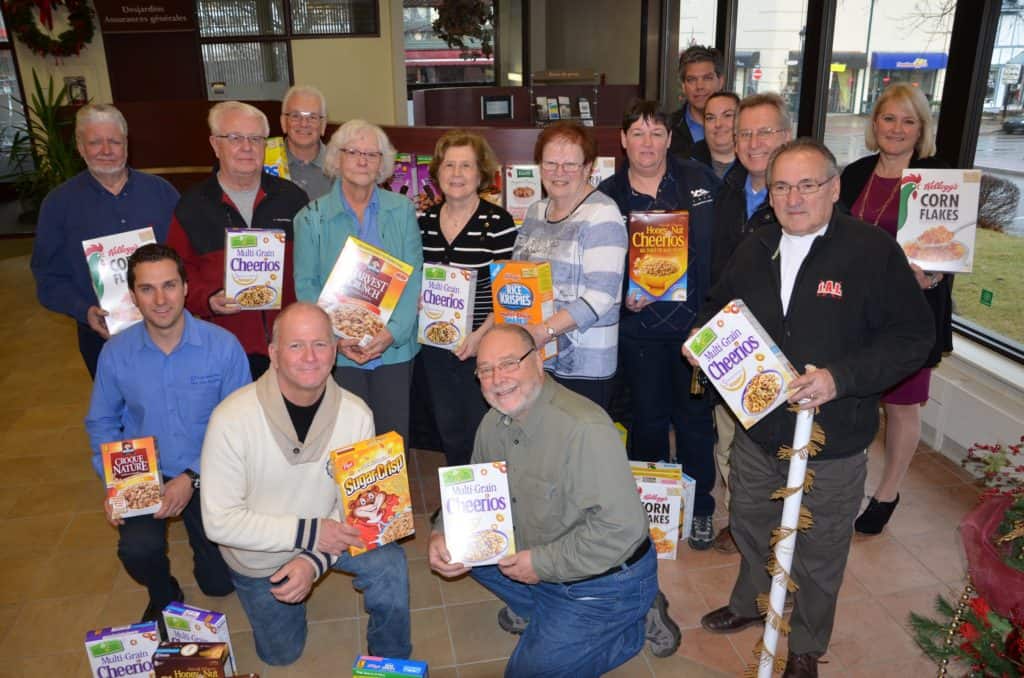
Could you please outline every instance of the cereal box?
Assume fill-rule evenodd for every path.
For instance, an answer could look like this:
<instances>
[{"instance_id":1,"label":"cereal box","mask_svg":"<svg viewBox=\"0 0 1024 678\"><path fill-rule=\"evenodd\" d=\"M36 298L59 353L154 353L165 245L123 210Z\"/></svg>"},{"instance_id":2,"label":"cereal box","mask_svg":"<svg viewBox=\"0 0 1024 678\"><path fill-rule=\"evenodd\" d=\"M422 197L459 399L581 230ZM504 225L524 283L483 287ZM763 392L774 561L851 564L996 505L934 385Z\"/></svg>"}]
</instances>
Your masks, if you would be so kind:
<instances>
[{"instance_id":1,"label":"cereal box","mask_svg":"<svg viewBox=\"0 0 1024 678\"><path fill-rule=\"evenodd\" d=\"M629 246L627 260L629 280L627 296L654 301L687 301L688 241L688 211L637 211L629 213Z\"/></svg>"},{"instance_id":2,"label":"cereal box","mask_svg":"<svg viewBox=\"0 0 1024 678\"><path fill-rule=\"evenodd\" d=\"M285 231L274 229L225 229L225 281L224 288L226 296L233 297L243 311L281 308L284 279L285 245Z\"/></svg>"},{"instance_id":3,"label":"cereal box","mask_svg":"<svg viewBox=\"0 0 1024 678\"><path fill-rule=\"evenodd\" d=\"M417 340L422 344L455 350L472 331L477 271L448 266L424 264Z\"/></svg>"},{"instance_id":4,"label":"cereal box","mask_svg":"<svg viewBox=\"0 0 1024 678\"><path fill-rule=\"evenodd\" d=\"M743 302L737 299L730 302L703 327L684 344L697 359L702 370L744 427L749 428L776 408L786 402L786 393L790 382L799 375L785 356Z\"/></svg>"},{"instance_id":5,"label":"cereal box","mask_svg":"<svg viewBox=\"0 0 1024 678\"><path fill-rule=\"evenodd\" d=\"M648 515L651 539L659 559L676 559L678 541L690 537L695 489L695 481L683 472L680 464L657 462L631 461L630 465L641 501Z\"/></svg>"},{"instance_id":6,"label":"cereal box","mask_svg":"<svg viewBox=\"0 0 1024 678\"><path fill-rule=\"evenodd\" d=\"M118 333L142 320L142 316L132 300L127 282L127 260L134 251L143 245L157 242L152 227L139 229L83 241L82 244L94 290L101 308L108 313L105 319L108 331L113 335Z\"/></svg>"},{"instance_id":7,"label":"cereal box","mask_svg":"<svg viewBox=\"0 0 1024 678\"><path fill-rule=\"evenodd\" d=\"M290 179L290 174L286 150L286 143L283 137L271 137L266 140L264 163L264 171L270 175L279 177L285 179Z\"/></svg>"},{"instance_id":8,"label":"cereal box","mask_svg":"<svg viewBox=\"0 0 1024 678\"><path fill-rule=\"evenodd\" d=\"M509 261L494 262L489 266L492 282L492 299L495 323L521 324L541 324L555 313L550 263L545 262ZM557 341L553 340L542 347L542 356L546 360L557 355Z\"/></svg>"},{"instance_id":9,"label":"cereal box","mask_svg":"<svg viewBox=\"0 0 1024 678\"><path fill-rule=\"evenodd\" d=\"M412 660L393 659L366 655L359 655L352 666L352 678L360 677L391 678L410 677L417 678L428 678L428 665L424 662Z\"/></svg>"},{"instance_id":10,"label":"cereal box","mask_svg":"<svg viewBox=\"0 0 1024 678\"><path fill-rule=\"evenodd\" d=\"M95 678L111 678L115 676L153 676L152 656L161 641L156 621L148 621L128 626L114 627L88 631L85 638L85 646L91 669L91 675Z\"/></svg>"},{"instance_id":11,"label":"cereal box","mask_svg":"<svg viewBox=\"0 0 1024 678\"><path fill-rule=\"evenodd\" d=\"M517 225L522 224L528 208L542 197L542 187L540 175L540 167L536 165L508 165L505 169L505 208L511 215Z\"/></svg>"},{"instance_id":12,"label":"cereal box","mask_svg":"<svg viewBox=\"0 0 1024 678\"><path fill-rule=\"evenodd\" d=\"M227 670L227 664L230 658L230 652L227 644L220 642L161 642L153 655L153 666L155 678L226 678L231 675Z\"/></svg>"},{"instance_id":13,"label":"cereal box","mask_svg":"<svg viewBox=\"0 0 1024 678\"><path fill-rule=\"evenodd\" d=\"M221 613L187 605L180 602L173 602L163 609L163 616L168 641L185 642L219 642L227 644L229 655L226 666L231 675L237 672L226 616Z\"/></svg>"},{"instance_id":14,"label":"cereal box","mask_svg":"<svg viewBox=\"0 0 1024 678\"><path fill-rule=\"evenodd\" d=\"M335 480L338 486L345 520L359 531L366 548L349 547L350 555L358 555L366 551L414 534L413 513L402 437L393 431L331 452Z\"/></svg>"},{"instance_id":15,"label":"cereal box","mask_svg":"<svg viewBox=\"0 0 1024 678\"><path fill-rule=\"evenodd\" d=\"M897 239L910 261L926 271L955 272L972 272L981 179L981 169L912 169L903 170L901 179Z\"/></svg>"},{"instance_id":16,"label":"cereal box","mask_svg":"<svg viewBox=\"0 0 1024 678\"><path fill-rule=\"evenodd\" d=\"M434 184L430 175L429 168L432 159L431 155L416 155L416 190L413 200L417 213L422 214L435 205L440 204L443 198L441 192Z\"/></svg>"},{"instance_id":17,"label":"cereal box","mask_svg":"<svg viewBox=\"0 0 1024 678\"><path fill-rule=\"evenodd\" d=\"M316 302L330 314L335 333L339 336L360 340L360 346L365 346L387 324L414 267L359 239L349 236Z\"/></svg>"},{"instance_id":18,"label":"cereal box","mask_svg":"<svg viewBox=\"0 0 1024 678\"><path fill-rule=\"evenodd\" d=\"M394 171L390 179L385 183L384 187L389 190L403 195L412 200L416 192L416 183L415 166L411 155L407 153L399 153L396 157Z\"/></svg>"},{"instance_id":19,"label":"cereal box","mask_svg":"<svg viewBox=\"0 0 1024 678\"><path fill-rule=\"evenodd\" d=\"M593 162L590 176L588 178L589 183L595 188L599 186L601 182L615 174L615 158L610 156L597 156Z\"/></svg>"},{"instance_id":20,"label":"cereal box","mask_svg":"<svg viewBox=\"0 0 1024 678\"><path fill-rule=\"evenodd\" d=\"M105 443L101 445L101 453L107 489L107 495L116 514L123 518L152 514L159 510L161 506L162 478L159 470L157 449L154 437L146 437Z\"/></svg>"},{"instance_id":21,"label":"cereal box","mask_svg":"<svg viewBox=\"0 0 1024 678\"><path fill-rule=\"evenodd\" d=\"M459 562L471 567L493 564L516 551L506 464L504 461L438 468L445 540L453 562Z\"/></svg>"}]
</instances>

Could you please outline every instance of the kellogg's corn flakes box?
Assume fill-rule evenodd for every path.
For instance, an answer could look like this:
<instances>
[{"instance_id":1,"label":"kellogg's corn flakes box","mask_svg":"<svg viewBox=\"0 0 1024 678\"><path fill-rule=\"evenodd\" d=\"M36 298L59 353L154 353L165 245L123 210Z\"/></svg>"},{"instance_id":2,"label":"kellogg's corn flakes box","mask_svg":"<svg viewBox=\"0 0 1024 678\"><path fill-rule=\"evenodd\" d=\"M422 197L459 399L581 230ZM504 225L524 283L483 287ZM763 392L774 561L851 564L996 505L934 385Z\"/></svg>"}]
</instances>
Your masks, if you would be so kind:
<instances>
[{"instance_id":1,"label":"kellogg's corn flakes box","mask_svg":"<svg viewBox=\"0 0 1024 678\"><path fill-rule=\"evenodd\" d=\"M745 428L749 428L785 402L789 383L799 376L790 362L760 324L742 300L737 299L730 302L703 327L686 342L685 346L697 359L704 373Z\"/></svg>"},{"instance_id":2,"label":"kellogg's corn flakes box","mask_svg":"<svg viewBox=\"0 0 1024 678\"><path fill-rule=\"evenodd\" d=\"M264 171L270 175L290 180L290 173L287 156L285 141L283 137L271 137L266 140L264 162Z\"/></svg>"},{"instance_id":3,"label":"kellogg's corn flakes box","mask_svg":"<svg viewBox=\"0 0 1024 678\"><path fill-rule=\"evenodd\" d=\"M472 332L472 326L477 278L477 271L450 266L425 264L423 270L417 340L422 344L453 350L459 347L464 339Z\"/></svg>"},{"instance_id":4,"label":"kellogg's corn flakes box","mask_svg":"<svg viewBox=\"0 0 1024 678\"><path fill-rule=\"evenodd\" d=\"M243 311L281 309L284 280L285 250L286 237L283 230L273 229L225 229L225 295L233 298Z\"/></svg>"},{"instance_id":5,"label":"kellogg's corn flakes box","mask_svg":"<svg viewBox=\"0 0 1024 678\"><path fill-rule=\"evenodd\" d=\"M152 660L154 652L160 644L160 637L156 620L127 626L111 627L88 631L85 638L85 646L91 669L91 675L95 678L109 678L115 676L152 676L153 664Z\"/></svg>"},{"instance_id":6,"label":"kellogg's corn flakes box","mask_svg":"<svg viewBox=\"0 0 1024 678\"><path fill-rule=\"evenodd\" d=\"M368 344L377 333L386 326L413 271L412 266L363 241L349 236L316 302L330 315L336 336L360 340L360 347Z\"/></svg>"},{"instance_id":7,"label":"kellogg's corn flakes box","mask_svg":"<svg viewBox=\"0 0 1024 678\"><path fill-rule=\"evenodd\" d=\"M161 508L162 478L159 470L157 449L154 437L146 437L105 443L101 445L101 453L107 491L107 495L115 514L122 518L153 514Z\"/></svg>"},{"instance_id":8,"label":"kellogg's corn flakes box","mask_svg":"<svg viewBox=\"0 0 1024 678\"><path fill-rule=\"evenodd\" d=\"M354 556L415 533L403 439L394 431L331 452L335 480L339 489L344 520L359 531L366 548L350 547L349 552Z\"/></svg>"},{"instance_id":9,"label":"kellogg's corn flakes box","mask_svg":"<svg viewBox=\"0 0 1024 678\"><path fill-rule=\"evenodd\" d=\"M157 242L151 226L139 229L82 241L84 253L90 273L90 278L100 306L108 314L105 318L107 328L111 335L118 333L142 320L142 316L132 300L127 282L127 260L140 246Z\"/></svg>"},{"instance_id":10,"label":"kellogg's corn flakes box","mask_svg":"<svg viewBox=\"0 0 1024 678\"><path fill-rule=\"evenodd\" d=\"M976 169L927 169L911 168L903 170L900 184L897 241L903 248L909 260L926 271L957 272L972 272L982 172Z\"/></svg>"},{"instance_id":11,"label":"kellogg's corn flakes box","mask_svg":"<svg viewBox=\"0 0 1024 678\"><path fill-rule=\"evenodd\" d=\"M637 490L648 517L650 526L650 536L659 559L676 559L678 542L689 537L691 533L695 492L695 480L682 472L681 465L661 462L630 461L631 471L637 485Z\"/></svg>"},{"instance_id":12,"label":"kellogg's corn flakes box","mask_svg":"<svg viewBox=\"0 0 1024 678\"><path fill-rule=\"evenodd\" d=\"M532 262L507 260L490 263L490 271L492 282L492 298L495 323L517 324L521 325L542 323L554 314L553 288L550 263L544 262ZM556 339L542 346L542 357L546 360L556 356L558 351Z\"/></svg>"},{"instance_id":13,"label":"kellogg's corn flakes box","mask_svg":"<svg viewBox=\"0 0 1024 678\"><path fill-rule=\"evenodd\" d=\"M168 640L176 642L218 642L226 644L229 652L226 666L231 675L237 672L226 616L222 613L187 605L181 602L171 602L162 612Z\"/></svg>"},{"instance_id":14,"label":"kellogg's corn flakes box","mask_svg":"<svg viewBox=\"0 0 1024 678\"><path fill-rule=\"evenodd\" d=\"M438 468L445 541L453 562L459 562L471 567L493 564L516 551L506 465L503 461Z\"/></svg>"},{"instance_id":15,"label":"kellogg's corn flakes box","mask_svg":"<svg viewBox=\"0 0 1024 678\"><path fill-rule=\"evenodd\" d=\"M637 211L629 213L629 245L627 263L629 280L627 295L639 300L662 301L687 301L688 239L688 211Z\"/></svg>"}]
</instances>

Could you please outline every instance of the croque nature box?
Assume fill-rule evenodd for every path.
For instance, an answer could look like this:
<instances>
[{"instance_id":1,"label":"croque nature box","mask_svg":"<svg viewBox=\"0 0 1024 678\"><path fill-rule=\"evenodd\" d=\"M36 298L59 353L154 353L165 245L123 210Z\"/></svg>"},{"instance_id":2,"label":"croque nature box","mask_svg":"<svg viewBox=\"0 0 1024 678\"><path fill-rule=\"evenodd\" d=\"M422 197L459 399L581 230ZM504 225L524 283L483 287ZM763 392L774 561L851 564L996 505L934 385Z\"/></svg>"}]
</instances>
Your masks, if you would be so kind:
<instances>
[{"instance_id":1,"label":"croque nature box","mask_svg":"<svg viewBox=\"0 0 1024 678\"><path fill-rule=\"evenodd\" d=\"M121 518L127 518L155 513L161 506L162 478L159 469L156 443L153 436L105 443L101 444L101 454L108 499L114 512Z\"/></svg>"}]
</instances>

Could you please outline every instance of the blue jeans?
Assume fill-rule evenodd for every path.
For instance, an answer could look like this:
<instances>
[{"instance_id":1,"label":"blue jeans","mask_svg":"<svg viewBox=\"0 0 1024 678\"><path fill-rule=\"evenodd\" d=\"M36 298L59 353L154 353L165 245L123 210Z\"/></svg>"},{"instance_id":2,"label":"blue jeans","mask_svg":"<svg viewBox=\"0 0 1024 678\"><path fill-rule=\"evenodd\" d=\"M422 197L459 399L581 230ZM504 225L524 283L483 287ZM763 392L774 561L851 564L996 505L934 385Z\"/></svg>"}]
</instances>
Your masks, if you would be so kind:
<instances>
[{"instance_id":1,"label":"blue jeans","mask_svg":"<svg viewBox=\"0 0 1024 678\"><path fill-rule=\"evenodd\" d=\"M569 675L578 678L598 677L624 663L641 651L645 639L644 620L658 590L656 553L652 547L640 561L618 572L593 580L577 583L542 583L527 585L508 579L495 565L473 568L470 575L506 603L513 612L529 621L506 667L506 678L562 678Z\"/></svg>"},{"instance_id":2,"label":"blue jeans","mask_svg":"<svg viewBox=\"0 0 1024 678\"><path fill-rule=\"evenodd\" d=\"M343 553L332 569L354 575L354 588L364 593L365 606L370 618L367 633L369 654L397 658L408 658L411 653L408 573L404 551L395 542L355 557ZM293 663L301 656L307 636L306 603L290 604L279 602L269 591L273 587L268 578L252 578L230 570L236 591L253 629L256 651L261 660L270 665L281 666Z\"/></svg>"}]
</instances>

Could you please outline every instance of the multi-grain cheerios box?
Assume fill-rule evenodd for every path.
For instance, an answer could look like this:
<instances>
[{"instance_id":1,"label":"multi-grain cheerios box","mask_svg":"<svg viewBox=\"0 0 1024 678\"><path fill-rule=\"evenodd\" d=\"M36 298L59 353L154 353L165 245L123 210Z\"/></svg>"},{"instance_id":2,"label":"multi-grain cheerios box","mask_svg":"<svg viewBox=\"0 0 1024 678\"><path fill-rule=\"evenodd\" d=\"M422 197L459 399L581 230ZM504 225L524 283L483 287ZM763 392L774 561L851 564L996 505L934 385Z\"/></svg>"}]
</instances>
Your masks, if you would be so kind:
<instances>
[{"instance_id":1,"label":"multi-grain cheerios box","mask_svg":"<svg viewBox=\"0 0 1024 678\"><path fill-rule=\"evenodd\" d=\"M528 208L542 198L542 187L540 173L540 167L536 165L508 165L505 169L505 207L512 217L517 225L522 224Z\"/></svg>"},{"instance_id":2,"label":"multi-grain cheerios box","mask_svg":"<svg viewBox=\"0 0 1024 678\"><path fill-rule=\"evenodd\" d=\"M152 657L160 642L160 637L156 621L149 621L128 626L112 627L88 631L85 638L85 648L90 663L91 673L94 678L111 678L115 676L139 676L145 678L153 676L153 668Z\"/></svg>"},{"instance_id":3,"label":"multi-grain cheerios box","mask_svg":"<svg viewBox=\"0 0 1024 678\"><path fill-rule=\"evenodd\" d=\"M427 663L419 661L387 658L367 655L359 655L353 663L352 672L353 678L398 678L402 677L423 678L429 678Z\"/></svg>"},{"instance_id":4,"label":"multi-grain cheerios box","mask_svg":"<svg viewBox=\"0 0 1024 678\"><path fill-rule=\"evenodd\" d=\"M438 468L445 541L453 562L459 562L471 567L493 564L516 551L506 464L502 461Z\"/></svg>"},{"instance_id":5,"label":"multi-grain cheerios box","mask_svg":"<svg viewBox=\"0 0 1024 678\"><path fill-rule=\"evenodd\" d=\"M333 268L316 302L329 313L336 336L360 340L360 346L365 346L388 322L413 270L412 266L367 243L350 236L343 247Z\"/></svg>"},{"instance_id":6,"label":"multi-grain cheerios box","mask_svg":"<svg viewBox=\"0 0 1024 678\"><path fill-rule=\"evenodd\" d=\"M338 487L345 521L358 530L366 548L350 547L349 552L354 556L407 536L414 534L413 513L403 441L399 434L393 431L330 452L335 481Z\"/></svg>"},{"instance_id":7,"label":"multi-grain cheerios box","mask_svg":"<svg viewBox=\"0 0 1024 678\"><path fill-rule=\"evenodd\" d=\"M127 282L127 262L132 253L143 245L157 242L152 227L144 228L83 241L82 244L92 283L100 307L109 314L105 318L108 331L113 335L118 333L142 320L142 316L132 300Z\"/></svg>"},{"instance_id":8,"label":"multi-grain cheerios box","mask_svg":"<svg viewBox=\"0 0 1024 678\"><path fill-rule=\"evenodd\" d=\"M453 350L471 333L478 271L443 265L425 264L423 270L417 340L423 344Z\"/></svg>"},{"instance_id":9,"label":"multi-grain cheerios box","mask_svg":"<svg viewBox=\"0 0 1024 678\"><path fill-rule=\"evenodd\" d=\"M122 518L153 514L161 508L162 479L159 468L157 447L153 436L105 443L100 446L108 498L115 513Z\"/></svg>"},{"instance_id":10,"label":"multi-grain cheerios box","mask_svg":"<svg viewBox=\"0 0 1024 678\"><path fill-rule=\"evenodd\" d=\"M629 243L627 265L629 280L627 292L628 296L651 301L687 301L688 239L688 211L637 211L629 213Z\"/></svg>"},{"instance_id":11,"label":"multi-grain cheerios box","mask_svg":"<svg viewBox=\"0 0 1024 678\"><path fill-rule=\"evenodd\" d=\"M737 299L730 302L684 344L697 359L702 370L744 427L748 429L787 400L786 395L790 382L799 376L793 366L743 302Z\"/></svg>"},{"instance_id":12,"label":"multi-grain cheerios box","mask_svg":"<svg viewBox=\"0 0 1024 678\"><path fill-rule=\"evenodd\" d=\"M290 179L290 173L286 149L286 144L283 137L271 137L266 140L264 159L264 171L268 174L279 177L283 179Z\"/></svg>"},{"instance_id":13,"label":"multi-grain cheerios box","mask_svg":"<svg viewBox=\"0 0 1024 678\"><path fill-rule=\"evenodd\" d=\"M676 559L678 541L689 537L691 532L695 491L695 480L682 472L682 465L662 462L631 461L630 465L641 501L648 516L651 539L659 559Z\"/></svg>"},{"instance_id":14,"label":"multi-grain cheerios box","mask_svg":"<svg viewBox=\"0 0 1024 678\"><path fill-rule=\"evenodd\" d=\"M153 654L153 666L155 678L227 678L232 675L228 672L227 665L230 659L230 653L228 645L222 642L161 642Z\"/></svg>"},{"instance_id":15,"label":"multi-grain cheerios box","mask_svg":"<svg viewBox=\"0 0 1024 678\"><path fill-rule=\"evenodd\" d=\"M518 324L522 325L542 323L554 314L553 288L550 263L545 262L532 262L507 260L490 263L490 272L492 283L492 300L495 323ZM542 346L542 357L546 360L558 355L557 340L553 340Z\"/></svg>"},{"instance_id":16,"label":"multi-grain cheerios box","mask_svg":"<svg viewBox=\"0 0 1024 678\"><path fill-rule=\"evenodd\" d=\"M227 668L231 674L236 674L237 670L226 616L222 613L187 605L181 602L171 602L162 612L168 640L178 642L221 642L227 645L229 652Z\"/></svg>"},{"instance_id":17,"label":"multi-grain cheerios box","mask_svg":"<svg viewBox=\"0 0 1024 678\"><path fill-rule=\"evenodd\" d=\"M284 281L285 245L286 237L284 231L276 229L225 229L225 296L234 298L243 311L275 309L281 308Z\"/></svg>"}]
</instances>

